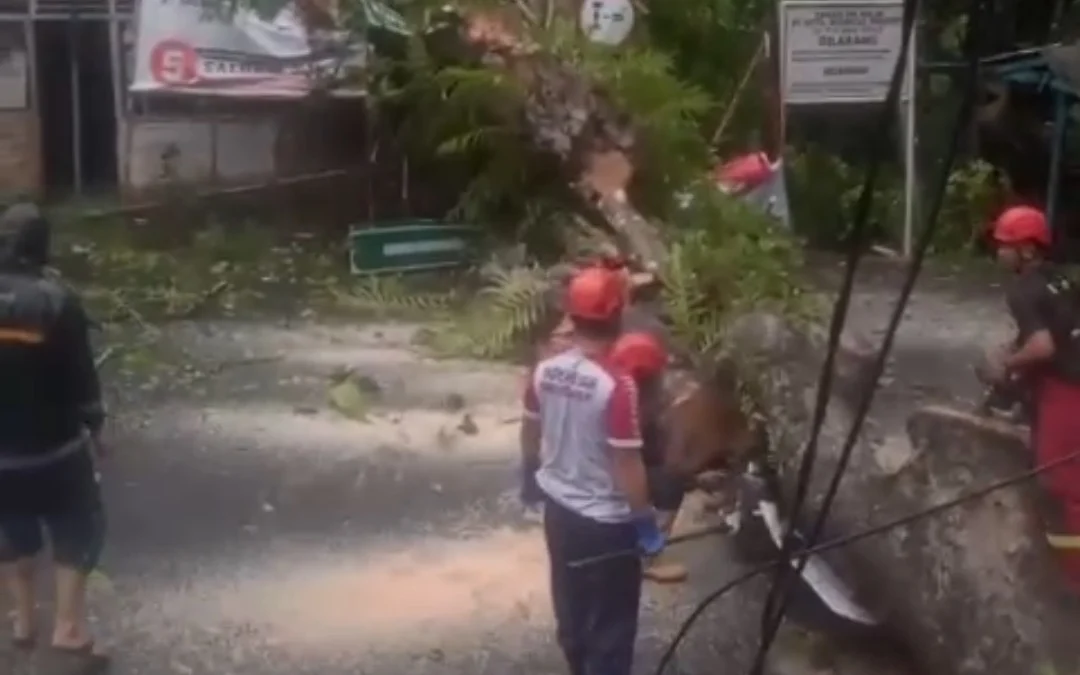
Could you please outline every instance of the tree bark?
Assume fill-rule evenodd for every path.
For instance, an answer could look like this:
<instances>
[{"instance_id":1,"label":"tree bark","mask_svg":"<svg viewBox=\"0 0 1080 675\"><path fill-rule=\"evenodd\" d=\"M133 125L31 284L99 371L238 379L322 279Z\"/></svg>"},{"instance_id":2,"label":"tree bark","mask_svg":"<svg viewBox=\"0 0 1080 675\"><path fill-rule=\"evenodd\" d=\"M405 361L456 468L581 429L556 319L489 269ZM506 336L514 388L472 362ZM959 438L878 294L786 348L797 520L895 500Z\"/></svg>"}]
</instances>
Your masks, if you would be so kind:
<instances>
[{"instance_id":1,"label":"tree bark","mask_svg":"<svg viewBox=\"0 0 1080 675\"><path fill-rule=\"evenodd\" d=\"M631 122L626 114L616 109L585 75L541 50L522 37L512 21L499 13L489 12L465 16L463 39L476 50L476 56L487 65L509 72L526 90L525 121L537 149L558 158L573 192L580 198L583 212L593 222L614 235L621 250L646 270L657 270L664 260L666 249L660 229L641 215L628 200L627 192L634 170L631 157L636 138Z\"/></svg>"},{"instance_id":2,"label":"tree bark","mask_svg":"<svg viewBox=\"0 0 1080 675\"><path fill-rule=\"evenodd\" d=\"M883 612L889 627L909 645L923 672L962 675L993 672L997 675L1028 675L1041 672L1076 673L1080 665L1074 634L1080 623L1080 604L1069 600L1063 580L1043 539L1044 528L1038 516L1038 485L1031 483L1006 489L938 515L857 543L848 555L860 593L872 607ZM1024 471L1030 464L1023 437L1007 425L948 410L930 408L918 411L909 419L910 444L891 442L875 446L860 440L835 502L829 523L831 532L848 533L875 527ZM754 354L781 475L790 490L811 421L815 384L824 350L820 340L792 328L781 319L764 315L747 317L734 332L736 351L745 358ZM822 434L810 494L814 513L820 504L836 466L853 414L851 396L835 395ZM838 375L851 395L869 385L856 368Z\"/></svg>"}]
</instances>

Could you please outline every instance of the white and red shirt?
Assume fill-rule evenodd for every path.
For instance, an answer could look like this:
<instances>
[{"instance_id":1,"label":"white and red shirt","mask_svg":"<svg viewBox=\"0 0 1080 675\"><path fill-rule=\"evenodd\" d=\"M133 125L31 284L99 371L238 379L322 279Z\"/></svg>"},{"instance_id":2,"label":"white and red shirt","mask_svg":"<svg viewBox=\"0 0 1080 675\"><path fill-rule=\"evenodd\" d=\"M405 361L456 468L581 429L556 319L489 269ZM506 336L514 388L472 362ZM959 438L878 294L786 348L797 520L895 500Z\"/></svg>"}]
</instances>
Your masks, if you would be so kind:
<instances>
[{"instance_id":1,"label":"white and red shirt","mask_svg":"<svg viewBox=\"0 0 1080 675\"><path fill-rule=\"evenodd\" d=\"M611 450L639 450L642 446L638 415L638 397L632 378L588 357L579 348L570 348L538 363L529 376L524 397L525 415L538 419L541 425L541 464L536 476L538 485L551 499L580 515L602 522L624 522L631 519L631 508L625 496L616 485L612 473Z\"/></svg>"}]
</instances>

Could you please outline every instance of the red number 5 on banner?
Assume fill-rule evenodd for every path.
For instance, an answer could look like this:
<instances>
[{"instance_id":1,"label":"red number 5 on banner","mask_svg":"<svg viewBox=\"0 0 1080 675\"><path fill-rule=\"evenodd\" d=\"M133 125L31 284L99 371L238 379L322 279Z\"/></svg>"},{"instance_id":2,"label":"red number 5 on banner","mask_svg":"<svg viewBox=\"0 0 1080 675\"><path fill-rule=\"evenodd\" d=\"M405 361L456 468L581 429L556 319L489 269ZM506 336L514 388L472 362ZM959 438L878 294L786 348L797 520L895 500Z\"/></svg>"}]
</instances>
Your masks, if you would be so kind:
<instances>
[{"instance_id":1,"label":"red number 5 on banner","mask_svg":"<svg viewBox=\"0 0 1080 675\"><path fill-rule=\"evenodd\" d=\"M193 48L186 43L174 40L168 40L155 44L150 53L150 66L152 75L159 83L167 85L177 85L190 84L197 80L197 56Z\"/></svg>"}]
</instances>

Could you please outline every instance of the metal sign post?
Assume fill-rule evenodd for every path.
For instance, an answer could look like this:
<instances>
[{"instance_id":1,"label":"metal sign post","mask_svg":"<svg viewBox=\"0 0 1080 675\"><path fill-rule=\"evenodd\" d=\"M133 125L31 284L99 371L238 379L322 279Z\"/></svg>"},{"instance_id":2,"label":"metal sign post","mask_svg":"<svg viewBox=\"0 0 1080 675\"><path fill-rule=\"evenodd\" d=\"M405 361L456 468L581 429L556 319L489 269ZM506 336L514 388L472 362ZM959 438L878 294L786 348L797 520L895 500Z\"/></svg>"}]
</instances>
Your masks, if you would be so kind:
<instances>
[{"instance_id":1,"label":"metal sign post","mask_svg":"<svg viewBox=\"0 0 1080 675\"><path fill-rule=\"evenodd\" d=\"M905 258L910 258L913 252L913 240L919 205L916 198L918 186L917 161L916 108L916 98L917 30L912 36L909 46L905 75L906 90L901 100L901 113L904 126L903 141L904 169L904 218L902 248L902 253Z\"/></svg>"}]
</instances>

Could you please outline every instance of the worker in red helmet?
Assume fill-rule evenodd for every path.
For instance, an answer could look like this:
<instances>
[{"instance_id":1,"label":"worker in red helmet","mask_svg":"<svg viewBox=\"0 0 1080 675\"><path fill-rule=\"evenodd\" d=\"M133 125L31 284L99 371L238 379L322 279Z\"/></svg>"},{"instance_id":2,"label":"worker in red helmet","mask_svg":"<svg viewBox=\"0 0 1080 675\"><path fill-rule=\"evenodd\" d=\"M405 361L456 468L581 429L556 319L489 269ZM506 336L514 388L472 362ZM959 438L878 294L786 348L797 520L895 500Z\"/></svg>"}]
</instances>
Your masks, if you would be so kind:
<instances>
[{"instance_id":1,"label":"worker in red helmet","mask_svg":"<svg viewBox=\"0 0 1080 675\"><path fill-rule=\"evenodd\" d=\"M631 675L642 583L642 556L656 556L666 544L650 504L639 423L638 395L633 378L612 365L609 352L620 333L626 292L623 274L598 266L581 269L568 284L565 309L573 328L569 347L540 361L533 369L526 385L521 439L523 458L523 499L527 504L543 502L545 539L551 564L551 588L559 644L574 675Z\"/></svg>"},{"instance_id":2,"label":"worker in red helmet","mask_svg":"<svg viewBox=\"0 0 1080 675\"><path fill-rule=\"evenodd\" d=\"M993 234L999 262L1014 274L1006 290L1007 305L1017 327L1016 342L989 363L983 374L985 379L994 384L1018 380L1030 392L1033 405L1032 442L1036 462L1041 465L1061 459L1080 449L1080 328L1076 289L1073 283L1051 265L1046 258L1052 239L1046 216L1039 210L1025 205L1005 210L994 223ZM1058 507L1056 517L1048 525L1048 542L1060 555L1067 578L1080 592L1080 465L1079 461L1067 463L1044 474L1044 482Z\"/></svg>"},{"instance_id":3,"label":"worker in red helmet","mask_svg":"<svg viewBox=\"0 0 1080 675\"><path fill-rule=\"evenodd\" d=\"M625 257L612 253L607 253L589 261L574 274L579 274L586 270L597 268L607 270L618 276L623 292L623 305L628 306L633 282L629 267ZM560 352L570 347L573 343L574 327L570 316L564 314L561 320L538 348L539 358L544 358Z\"/></svg>"},{"instance_id":4,"label":"worker in red helmet","mask_svg":"<svg viewBox=\"0 0 1080 675\"><path fill-rule=\"evenodd\" d=\"M669 536L686 493L687 485L683 477L670 470L665 460L666 438L662 420L666 409L663 377L669 361L668 351L655 335L642 331L625 332L614 344L610 358L615 366L633 377L638 390L643 444L643 453L651 503L656 510L659 526L665 537ZM644 578L660 583L676 583L686 580L687 574L686 566L673 562L665 562L657 555L646 560Z\"/></svg>"}]
</instances>

